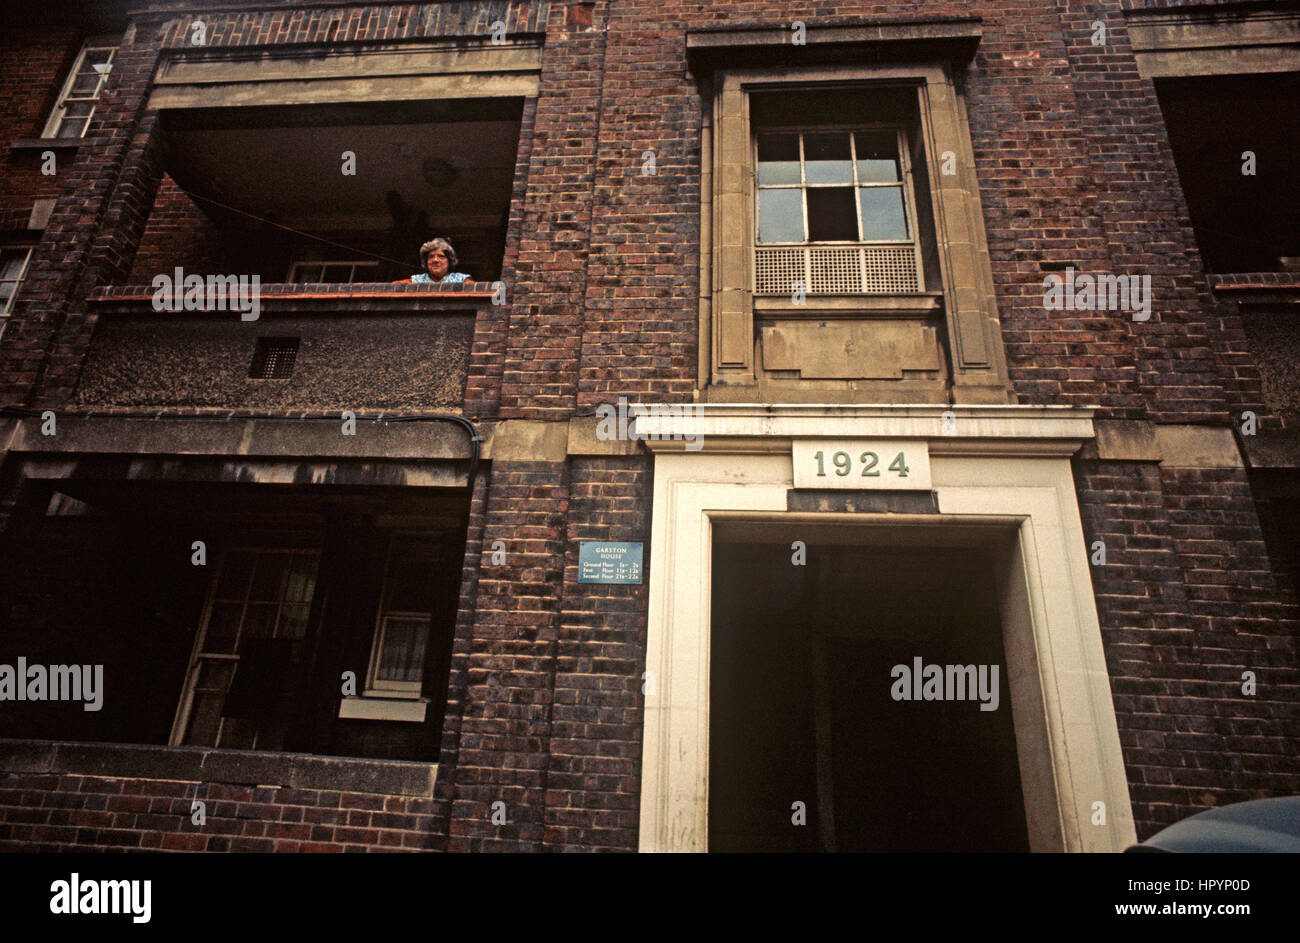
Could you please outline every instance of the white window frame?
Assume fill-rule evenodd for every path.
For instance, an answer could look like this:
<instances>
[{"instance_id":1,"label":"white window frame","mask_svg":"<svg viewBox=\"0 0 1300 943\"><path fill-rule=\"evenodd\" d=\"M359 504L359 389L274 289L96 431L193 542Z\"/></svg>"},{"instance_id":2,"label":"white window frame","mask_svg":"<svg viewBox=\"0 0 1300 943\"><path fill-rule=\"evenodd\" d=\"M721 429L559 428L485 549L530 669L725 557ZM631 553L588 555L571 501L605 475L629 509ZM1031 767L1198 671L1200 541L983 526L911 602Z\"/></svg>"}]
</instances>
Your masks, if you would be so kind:
<instances>
[{"instance_id":1,"label":"white window frame","mask_svg":"<svg viewBox=\"0 0 1300 943\"><path fill-rule=\"evenodd\" d=\"M363 697L397 698L415 700L422 699L422 690L425 679L423 674L418 682L382 681L378 676L384 638L389 620L424 618L428 625L429 636L426 645L432 642L432 629L433 611L424 612L387 609L393 548L398 536L391 537L385 557L383 580L379 604L376 614L375 625Z\"/></svg>"},{"instance_id":2,"label":"white window frame","mask_svg":"<svg viewBox=\"0 0 1300 943\"><path fill-rule=\"evenodd\" d=\"M375 260L305 260L292 261L285 282L292 284L309 284L313 282L302 282L297 277L299 270L308 267L319 267L323 268L327 266L350 266L348 282L333 282L321 284L350 284L356 282L356 268L363 266L375 268L376 281L378 276L379 262Z\"/></svg>"},{"instance_id":3,"label":"white window frame","mask_svg":"<svg viewBox=\"0 0 1300 943\"><path fill-rule=\"evenodd\" d=\"M424 681L423 674L418 682L385 680L378 677L385 635L390 621L403 620L423 620L431 633L432 625L432 612L386 611L381 603L373 640L365 694L386 697L394 697L420 699Z\"/></svg>"},{"instance_id":4,"label":"white window frame","mask_svg":"<svg viewBox=\"0 0 1300 943\"><path fill-rule=\"evenodd\" d=\"M878 123L859 124L755 126L752 143L752 163L755 175L754 192L755 196L753 241L755 246L764 248L821 246L826 245L840 246L913 245L918 251L918 272L920 260L911 159L906 131L896 124ZM855 209L860 233L863 224L861 206L857 191L864 187L893 187L902 185L905 216L909 237L904 239L856 240L805 240L801 242L760 242L760 191L774 189L796 189L803 194L803 228L805 235L810 233L806 191L813 189L850 188L854 190ZM853 176L852 183L811 183L807 181L804 139L805 135L829 132L847 133L850 139L850 160ZM862 183L858 179L855 132L890 131L895 132L901 178L897 183L880 182ZM792 184L760 184L757 179L759 137L767 134L797 134L800 142L800 182Z\"/></svg>"},{"instance_id":5,"label":"white window frame","mask_svg":"<svg viewBox=\"0 0 1300 943\"><path fill-rule=\"evenodd\" d=\"M922 242L918 224L912 162L907 131L902 125L889 122L857 122L859 123L751 125L749 169L753 177L750 244L751 284L755 286L755 295L774 293L758 289L758 256L763 250L796 249L803 250L805 272L811 267L810 250L832 247L863 250L879 247L911 248L917 287L923 291L925 280ZM808 238L800 242L760 242L760 195L763 190L793 189L800 191L803 216L803 231L806 237L810 236L807 192L812 189L849 187L853 190L856 217L860 234L864 231L859 189L871 186L901 186L904 204L904 217L910 238L889 240L813 240ZM851 184L808 183L804 136L825 132L848 133L850 140L850 162L853 179ZM895 135L901 179L896 183L861 183L858 178L855 132L892 131ZM800 179L797 184L758 184L758 139L765 134L798 134ZM785 288L773 294L786 294ZM867 296L873 292L852 293Z\"/></svg>"},{"instance_id":6,"label":"white window frame","mask_svg":"<svg viewBox=\"0 0 1300 943\"><path fill-rule=\"evenodd\" d=\"M84 138L91 124L105 85L113 69L120 44L119 38L114 36L91 37L85 41L65 81L56 104L46 124L43 136L50 139L72 140ZM72 96L72 90L89 54L98 50L109 50L108 69L102 72L93 95ZM91 102L91 108L81 132L76 138L59 138L58 133L64 121L69 104Z\"/></svg>"},{"instance_id":7,"label":"white window frame","mask_svg":"<svg viewBox=\"0 0 1300 943\"><path fill-rule=\"evenodd\" d=\"M230 653L205 653L204 645L220 582L228 554L240 552L263 554L281 553L292 555L314 555L317 559L317 581L320 573L321 551L308 547L262 546L234 546L222 551L217 569L211 578L200 623L187 667L187 675L169 739L170 746L182 746L190 722L202 661L234 661L237 665L240 658L238 651L243 635L244 615L241 612L240 627L234 642L234 651ZM215 749L219 749L226 719L222 717L218 724ZM278 628L284 604L283 587L277 605L276 624ZM249 589L244 589L244 610L247 610ZM313 603L316 587L313 583Z\"/></svg>"},{"instance_id":8,"label":"white window frame","mask_svg":"<svg viewBox=\"0 0 1300 943\"><path fill-rule=\"evenodd\" d=\"M28 273L34 246L28 244L12 243L0 245L0 251L25 251L25 256L20 273L17 279L5 279L6 282L12 281L14 288L12 293L0 308L0 332L2 330L14 308L19 293Z\"/></svg>"}]
</instances>

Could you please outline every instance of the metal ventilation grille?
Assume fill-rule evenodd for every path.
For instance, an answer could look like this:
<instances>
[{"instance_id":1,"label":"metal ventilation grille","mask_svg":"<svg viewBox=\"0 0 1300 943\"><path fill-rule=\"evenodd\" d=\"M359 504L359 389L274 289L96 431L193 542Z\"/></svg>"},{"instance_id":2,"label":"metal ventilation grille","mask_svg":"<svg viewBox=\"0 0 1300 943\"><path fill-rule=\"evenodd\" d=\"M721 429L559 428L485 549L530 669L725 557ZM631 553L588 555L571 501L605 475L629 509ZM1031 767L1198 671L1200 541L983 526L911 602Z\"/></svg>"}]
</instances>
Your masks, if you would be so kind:
<instances>
[{"instance_id":1,"label":"metal ventilation grille","mask_svg":"<svg viewBox=\"0 0 1300 943\"><path fill-rule=\"evenodd\" d=\"M915 292L919 290L915 252L912 247L875 247L863 250L864 293Z\"/></svg>"},{"instance_id":2,"label":"metal ventilation grille","mask_svg":"<svg viewBox=\"0 0 1300 943\"><path fill-rule=\"evenodd\" d=\"M919 292L915 249L911 246L863 246L855 247L762 248L755 251L755 292L762 294L789 294L802 285L807 294L899 294Z\"/></svg>"},{"instance_id":3,"label":"metal ventilation grille","mask_svg":"<svg viewBox=\"0 0 1300 943\"><path fill-rule=\"evenodd\" d=\"M251 379L286 379L291 376L299 346L299 338L273 337L258 338L249 375Z\"/></svg>"},{"instance_id":4,"label":"metal ventilation grille","mask_svg":"<svg viewBox=\"0 0 1300 943\"><path fill-rule=\"evenodd\" d=\"M801 286L807 291L807 283L805 261L805 249L758 249L756 253L756 293L791 293Z\"/></svg>"},{"instance_id":5,"label":"metal ventilation grille","mask_svg":"<svg viewBox=\"0 0 1300 943\"><path fill-rule=\"evenodd\" d=\"M810 276L808 282L810 293L820 293L850 294L862 291L861 280L861 268L858 249L850 248L809 250Z\"/></svg>"}]
</instances>

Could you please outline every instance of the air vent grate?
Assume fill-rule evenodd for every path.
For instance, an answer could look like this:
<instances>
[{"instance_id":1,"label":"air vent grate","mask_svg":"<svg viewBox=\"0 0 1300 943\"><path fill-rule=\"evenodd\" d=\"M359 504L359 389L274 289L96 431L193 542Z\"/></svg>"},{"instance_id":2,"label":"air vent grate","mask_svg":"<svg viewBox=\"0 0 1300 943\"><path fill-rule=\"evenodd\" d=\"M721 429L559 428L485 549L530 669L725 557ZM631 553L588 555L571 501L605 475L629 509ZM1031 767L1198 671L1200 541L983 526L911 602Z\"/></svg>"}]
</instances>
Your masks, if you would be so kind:
<instances>
[{"instance_id":1,"label":"air vent grate","mask_svg":"<svg viewBox=\"0 0 1300 943\"><path fill-rule=\"evenodd\" d=\"M905 294L920 291L915 253L913 246L860 246L856 247L757 248L755 258L755 292L761 294L788 294L801 287L808 294Z\"/></svg>"},{"instance_id":2,"label":"air vent grate","mask_svg":"<svg viewBox=\"0 0 1300 943\"><path fill-rule=\"evenodd\" d=\"M255 379L286 379L291 376L299 346L299 337L261 337L257 341L249 376Z\"/></svg>"}]
</instances>

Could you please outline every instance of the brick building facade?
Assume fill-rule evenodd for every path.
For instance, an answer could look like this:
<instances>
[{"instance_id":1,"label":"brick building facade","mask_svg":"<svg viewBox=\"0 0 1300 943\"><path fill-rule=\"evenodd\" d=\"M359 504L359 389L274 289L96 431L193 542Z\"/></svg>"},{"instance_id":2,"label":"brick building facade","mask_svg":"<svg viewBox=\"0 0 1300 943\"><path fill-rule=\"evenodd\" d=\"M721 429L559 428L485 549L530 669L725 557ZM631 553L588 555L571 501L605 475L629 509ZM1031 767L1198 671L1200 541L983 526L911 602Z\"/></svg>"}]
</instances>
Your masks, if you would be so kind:
<instances>
[{"instance_id":1,"label":"brick building facade","mask_svg":"<svg viewBox=\"0 0 1300 943\"><path fill-rule=\"evenodd\" d=\"M1299 792L1295 518L1300 480L1297 190L1292 170L1300 16L1289 3L1110 0L789 3L514 0L382 3L213 0L68 3L20 5L0 37L5 328L0 335L0 665L102 665L101 708L32 696L0 704L0 847L9 849L342 850L1116 850L1206 807ZM1000 666L984 704L897 689L891 669L922 664ZM208 294L169 312L155 302L187 273L253 283L257 310L236 312ZM451 239L466 283L393 284L419 268L418 245L437 234ZM633 582L590 582L581 561L604 543L644 553Z\"/></svg>"}]
</instances>

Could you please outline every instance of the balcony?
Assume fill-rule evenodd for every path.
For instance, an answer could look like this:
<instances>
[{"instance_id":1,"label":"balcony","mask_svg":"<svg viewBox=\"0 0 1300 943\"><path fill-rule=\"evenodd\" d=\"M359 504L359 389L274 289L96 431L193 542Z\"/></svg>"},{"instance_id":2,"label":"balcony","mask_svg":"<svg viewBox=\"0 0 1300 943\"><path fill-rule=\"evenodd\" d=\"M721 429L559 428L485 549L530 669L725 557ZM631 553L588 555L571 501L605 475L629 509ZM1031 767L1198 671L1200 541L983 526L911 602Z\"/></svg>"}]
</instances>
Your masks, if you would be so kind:
<instances>
[{"instance_id":1,"label":"balcony","mask_svg":"<svg viewBox=\"0 0 1300 943\"><path fill-rule=\"evenodd\" d=\"M101 288L87 300L91 311L98 316L95 334L71 402L71 408L133 407L289 410L459 410L463 404L477 312L491 305L493 285L479 281L454 284L260 284L257 320L241 320L241 313L225 310L167 312L154 309L155 289L147 284ZM274 357L275 350L292 351L292 356Z\"/></svg>"},{"instance_id":2,"label":"balcony","mask_svg":"<svg viewBox=\"0 0 1300 943\"><path fill-rule=\"evenodd\" d=\"M175 107L160 101L163 166L157 193L125 283L99 288L86 301L97 325L70 406L302 410L458 410L463 404L475 320L490 305L501 278L508 219L516 194L517 156L527 103L519 96L320 104ZM456 252L449 271L473 281L432 284L395 283L423 271L420 245L435 237L449 239ZM245 296L240 314L211 294L214 282L239 285ZM196 275L208 286L208 298L187 299L181 289ZM247 310L249 288L255 283L256 310Z\"/></svg>"}]
</instances>

